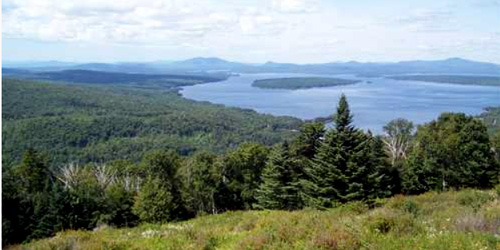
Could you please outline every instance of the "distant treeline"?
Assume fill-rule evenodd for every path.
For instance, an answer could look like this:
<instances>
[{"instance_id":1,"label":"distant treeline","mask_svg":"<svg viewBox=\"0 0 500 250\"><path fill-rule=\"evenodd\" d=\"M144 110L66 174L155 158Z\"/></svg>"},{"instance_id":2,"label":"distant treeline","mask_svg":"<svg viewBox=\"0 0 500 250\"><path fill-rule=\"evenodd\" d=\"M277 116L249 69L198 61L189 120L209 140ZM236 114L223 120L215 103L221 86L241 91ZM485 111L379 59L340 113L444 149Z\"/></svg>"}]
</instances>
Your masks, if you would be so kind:
<instances>
[{"instance_id":1,"label":"distant treeline","mask_svg":"<svg viewBox=\"0 0 500 250\"><path fill-rule=\"evenodd\" d=\"M11 77L29 79L43 81L48 81L69 83L90 84L113 85L129 85L139 87L167 87L165 88L184 86L223 80L226 76L220 74L211 76L209 75L184 75L162 74L149 74L127 73L111 72L88 70L69 70L40 72L36 72L20 69L16 69L2 68L2 73L7 76Z\"/></svg>"},{"instance_id":2,"label":"distant treeline","mask_svg":"<svg viewBox=\"0 0 500 250\"><path fill-rule=\"evenodd\" d=\"M190 156L180 156L176 151L161 147L146 153L139 163L127 160L128 154L114 154L108 151L115 160L78 165L64 160L50 164L51 155L27 148L20 162L3 168L2 175L3 185L2 244L7 244L50 236L63 229L92 229L101 225L132 226L142 222L157 223L187 219L198 215L219 213L229 210L256 209L273 209L294 210L308 207L318 209L331 208L350 201L360 201L372 206L381 198L397 194L416 194L432 190L449 190L464 188L489 188L498 183L500 171L500 133L489 138L485 125L478 119L458 113L444 113L436 120L421 126L415 132L412 122L398 118L384 126L385 135L378 137L354 127L347 99L342 95L333 119L334 128L326 130L322 123L304 123L298 135L276 144L271 148L258 143L246 143L220 154L201 150ZM33 128L21 132L30 133L23 140L42 132L46 128ZM16 113L28 117L37 111L25 106L18 108L32 111ZM137 106L147 111L152 107L138 101L143 99L133 99ZM72 139L69 128L61 139ZM9 131L16 131L15 137L24 135L12 126ZM17 87L33 88L29 82ZM83 121L93 118L84 116L77 119ZM41 85L41 91L52 86ZM146 150L142 146L130 150ZM220 117L226 121L235 117ZM103 111L110 106L99 106ZM7 141L16 139L11 134ZM176 129L184 128L181 122ZM84 105L75 109L87 109ZM59 125L54 132L65 126ZM63 113L68 110L57 110Z\"/></svg>"},{"instance_id":3,"label":"distant treeline","mask_svg":"<svg viewBox=\"0 0 500 250\"><path fill-rule=\"evenodd\" d=\"M496 76L476 76L454 75L405 75L401 76L392 76L387 78L398 80L417 81L431 82L442 83L447 83L467 85L472 85L495 86L500 86L500 77Z\"/></svg>"},{"instance_id":4,"label":"distant treeline","mask_svg":"<svg viewBox=\"0 0 500 250\"><path fill-rule=\"evenodd\" d=\"M318 77L294 77L290 78L281 78L267 79L257 80L252 83L252 86L261 88L278 89L303 89L319 87L326 87L346 85L353 84L360 82L359 80L352 80L336 78Z\"/></svg>"}]
</instances>

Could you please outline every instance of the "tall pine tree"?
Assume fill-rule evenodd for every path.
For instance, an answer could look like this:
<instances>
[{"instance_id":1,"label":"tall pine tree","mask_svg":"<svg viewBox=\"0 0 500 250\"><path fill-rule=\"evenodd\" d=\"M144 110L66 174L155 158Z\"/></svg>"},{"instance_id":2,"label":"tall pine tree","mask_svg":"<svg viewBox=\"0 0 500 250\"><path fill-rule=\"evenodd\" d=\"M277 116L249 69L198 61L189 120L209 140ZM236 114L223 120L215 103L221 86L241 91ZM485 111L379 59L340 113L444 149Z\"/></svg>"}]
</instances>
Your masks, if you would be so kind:
<instances>
[{"instance_id":1,"label":"tall pine tree","mask_svg":"<svg viewBox=\"0 0 500 250\"><path fill-rule=\"evenodd\" d=\"M262 173L261 181L262 181L256 193L257 202L254 206L255 208L266 209L283 209L290 210L302 208L302 203L300 197L300 185L298 177L300 173L297 171L300 167L293 159L290 154L288 145L286 142L281 145L276 147L272 150L267 164Z\"/></svg>"},{"instance_id":2,"label":"tall pine tree","mask_svg":"<svg viewBox=\"0 0 500 250\"><path fill-rule=\"evenodd\" d=\"M334 128L326 133L325 139L313 160L313 164L307 168L308 179L303 182L307 194L306 201L309 206L322 207L332 207L339 203L355 200L367 200L375 198L380 194L377 187L382 178L382 174L378 171L383 168L384 164L380 160L380 152L374 152L376 142L370 133L367 134L362 131L355 128L352 124L352 116L345 95L342 95L339 102L334 120L335 125Z\"/></svg>"}]
</instances>

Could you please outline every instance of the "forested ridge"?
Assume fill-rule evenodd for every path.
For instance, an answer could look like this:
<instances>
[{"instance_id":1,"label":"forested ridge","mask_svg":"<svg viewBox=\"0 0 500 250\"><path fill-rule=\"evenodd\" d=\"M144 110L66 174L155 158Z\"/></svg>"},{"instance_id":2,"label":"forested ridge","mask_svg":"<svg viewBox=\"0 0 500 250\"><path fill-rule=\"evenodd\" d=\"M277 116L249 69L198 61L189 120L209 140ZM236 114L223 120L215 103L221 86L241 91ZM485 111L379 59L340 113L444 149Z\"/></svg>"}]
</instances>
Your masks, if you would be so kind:
<instances>
[{"instance_id":1,"label":"forested ridge","mask_svg":"<svg viewBox=\"0 0 500 250\"><path fill-rule=\"evenodd\" d=\"M384 126L385 134L378 136L355 127L346 96L342 96L336 109L332 107L334 127L327 130L323 123L304 123L298 133L292 130L301 123L294 119L259 115L255 112L231 109L184 100L174 92L168 91L161 93L118 88L104 92L102 87L94 88L44 84L6 79L4 86L4 161L10 156L23 153L20 161L14 160L2 169L3 189L3 244L17 243L50 236L58 231L70 229L92 229L106 225L115 227L134 226L141 223L160 223L183 220L206 214L215 214L233 210L274 209L280 210L329 209L356 202L375 208L379 199L399 194L418 194L429 191L438 191L468 188L491 188L498 184L500 169L500 133L490 136L484 123L477 118L458 113L445 113L433 121L415 128L409 120L397 119ZM164 132L152 133L149 141L139 144L122 143L115 145L109 143L113 137L131 138L147 131L143 127ZM89 135L71 137L82 128L81 123L89 122L97 127L88 127ZM179 148L180 142L188 143L195 139L196 147L186 151ZM88 157L83 149L91 148L100 158ZM384 222L377 226L379 231L390 230L391 225ZM84 142L84 147L79 146L81 138L93 138L97 141ZM162 137L168 129L175 131L171 137ZM166 144L150 143L159 137ZM130 127L132 117L138 125ZM163 126L146 127L156 122ZM220 145L220 151L213 149L214 145ZM162 124L161 116L169 118ZM71 159L82 159L79 164ZM203 137L212 132L210 139ZM59 105L58 101L72 105ZM417 209L409 204L410 211ZM100 130L101 126L112 128Z\"/></svg>"},{"instance_id":2,"label":"forested ridge","mask_svg":"<svg viewBox=\"0 0 500 250\"><path fill-rule=\"evenodd\" d=\"M150 90L117 86L92 86L53 84L3 78L2 86L3 96L3 138L2 143L4 164L18 161L23 151L30 148L48 153L53 164L74 161L82 163L93 162L104 162L118 158L139 161L148 150L160 148L172 149L183 155L202 149L220 153L243 142L256 142L270 145L293 137L302 122L298 119L289 117L277 117L259 114L254 111L235 108L227 108L220 105L191 101L180 97L176 90L160 88Z\"/></svg>"},{"instance_id":3,"label":"forested ridge","mask_svg":"<svg viewBox=\"0 0 500 250\"><path fill-rule=\"evenodd\" d=\"M500 77L496 76L479 76L457 75L402 75L398 76L392 76L387 78L399 80L414 81L419 81L441 83L457 84L466 85L472 85L495 86L500 86Z\"/></svg>"},{"instance_id":4,"label":"forested ridge","mask_svg":"<svg viewBox=\"0 0 500 250\"><path fill-rule=\"evenodd\" d=\"M291 90L299 89L303 89L319 87L327 87L347 85L352 84L359 83L359 80L353 80L337 78L325 77L292 77L288 78L278 78L257 80L252 83L252 86L260 88L279 89L293 89Z\"/></svg>"},{"instance_id":5,"label":"forested ridge","mask_svg":"<svg viewBox=\"0 0 500 250\"><path fill-rule=\"evenodd\" d=\"M111 85L120 85L144 88L155 88L153 87L171 88L223 80L227 78L227 74L213 74L201 73L198 75L174 74L146 74L136 73L110 72L94 70L72 69L57 71L48 71L40 72L18 69L2 68L2 72L6 77L21 79L31 79L37 81L43 81L59 83L72 84Z\"/></svg>"}]
</instances>

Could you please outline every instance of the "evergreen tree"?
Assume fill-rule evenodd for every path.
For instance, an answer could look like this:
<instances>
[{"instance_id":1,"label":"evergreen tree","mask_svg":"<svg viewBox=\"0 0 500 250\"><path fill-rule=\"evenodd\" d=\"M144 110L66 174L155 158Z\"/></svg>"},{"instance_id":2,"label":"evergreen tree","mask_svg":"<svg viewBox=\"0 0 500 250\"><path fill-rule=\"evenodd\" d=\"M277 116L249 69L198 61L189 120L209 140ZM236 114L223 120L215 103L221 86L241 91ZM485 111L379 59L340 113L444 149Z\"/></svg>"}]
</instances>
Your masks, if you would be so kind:
<instances>
[{"instance_id":1,"label":"evergreen tree","mask_svg":"<svg viewBox=\"0 0 500 250\"><path fill-rule=\"evenodd\" d=\"M326 133L325 140L319 149L313 163L307 170L309 180L304 181L304 185L307 194L306 201L309 205L319 207L331 207L339 203L355 200L368 200L376 197L380 194L376 188L383 174L378 171L381 168L380 163L380 153L374 153L374 140L371 134L366 134L352 126L352 116L345 96L342 95L339 102L334 120L335 125L334 128Z\"/></svg>"},{"instance_id":2,"label":"evergreen tree","mask_svg":"<svg viewBox=\"0 0 500 250\"><path fill-rule=\"evenodd\" d=\"M55 214L50 210L52 202L52 187L53 185L48 162L45 156L29 148L23 155L20 165L13 168L3 171L2 196L2 201L3 237L2 244L17 242L50 236L54 232L54 228L59 225L51 216Z\"/></svg>"},{"instance_id":3,"label":"evergreen tree","mask_svg":"<svg viewBox=\"0 0 500 250\"><path fill-rule=\"evenodd\" d=\"M37 152L32 149L28 149L24 154L22 158L21 163L15 170L17 174L21 179L20 180L22 184L23 191L32 194L37 192L41 192L45 191L49 184L51 176L48 162L47 158L43 155Z\"/></svg>"},{"instance_id":4,"label":"evergreen tree","mask_svg":"<svg viewBox=\"0 0 500 250\"><path fill-rule=\"evenodd\" d=\"M302 208L301 192L301 188L299 180L299 176L301 171L300 166L296 164L290 154L290 150L286 142L281 145L274 147L270 154L269 159L264 169L261 177L262 181L256 193L257 202L254 207L261 209L281 209L292 210Z\"/></svg>"},{"instance_id":5,"label":"evergreen tree","mask_svg":"<svg viewBox=\"0 0 500 250\"><path fill-rule=\"evenodd\" d=\"M375 180L373 188L372 196L377 197L387 197L401 192L401 179L400 168L393 166L388 158L384 149L384 144L383 139L379 136L375 136L375 137L370 134L371 139L371 147L370 151L372 155L370 157L371 161L371 165L375 167L374 176Z\"/></svg>"},{"instance_id":6,"label":"evergreen tree","mask_svg":"<svg viewBox=\"0 0 500 250\"><path fill-rule=\"evenodd\" d=\"M291 150L293 154L297 156L301 156L308 159L312 159L315 155L317 151L320 146L325 133L324 124L320 123L307 123L302 126L299 136L293 141L291 146Z\"/></svg>"},{"instance_id":7,"label":"evergreen tree","mask_svg":"<svg viewBox=\"0 0 500 250\"><path fill-rule=\"evenodd\" d=\"M286 184L284 179L287 157L285 150L282 146L278 146L273 148L271 152L265 168L262 173L261 178L262 183L260 185L256 193L256 198L257 202L254 207L261 209L282 209L284 201L284 191L283 189Z\"/></svg>"}]
</instances>

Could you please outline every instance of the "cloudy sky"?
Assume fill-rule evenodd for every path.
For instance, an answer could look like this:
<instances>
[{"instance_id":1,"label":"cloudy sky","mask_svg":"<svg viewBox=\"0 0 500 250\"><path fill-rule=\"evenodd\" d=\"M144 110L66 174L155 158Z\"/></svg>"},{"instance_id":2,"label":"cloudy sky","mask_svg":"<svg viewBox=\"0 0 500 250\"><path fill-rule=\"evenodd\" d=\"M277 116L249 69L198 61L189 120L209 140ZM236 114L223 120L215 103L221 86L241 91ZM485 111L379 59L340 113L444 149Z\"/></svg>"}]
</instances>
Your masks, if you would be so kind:
<instances>
[{"instance_id":1,"label":"cloudy sky","mask_svg":"<svg viewBox=\"0 0 500 250\"><path fill-rule=\"evenodd\" d=\"M100 62L175 60L201 56L206 57L219 57L230 60L256 63L270 61L304 63L314 63L355 60L362 61L393 61L419 59L439 59L451 57L461 57L476 60L500 63L500 0L287 0L80 0L2 0L2 60L16 61L27 60L102 61Z\"/></svg>"}]
</instances>

